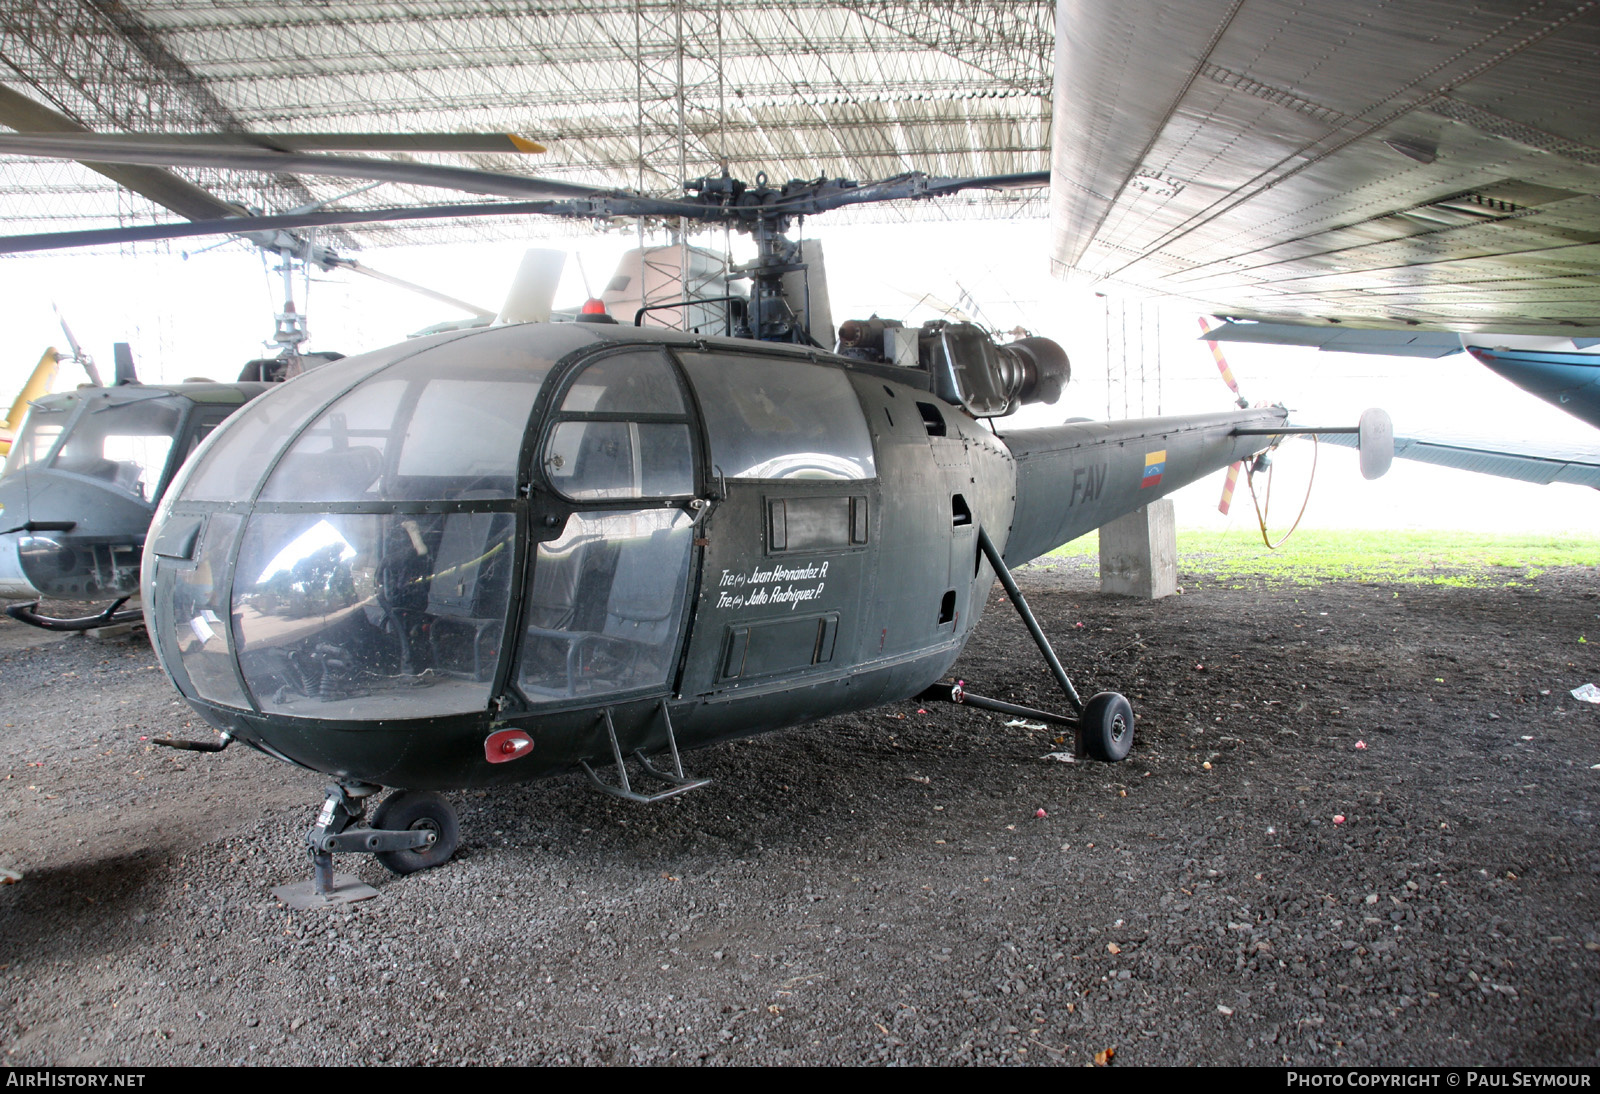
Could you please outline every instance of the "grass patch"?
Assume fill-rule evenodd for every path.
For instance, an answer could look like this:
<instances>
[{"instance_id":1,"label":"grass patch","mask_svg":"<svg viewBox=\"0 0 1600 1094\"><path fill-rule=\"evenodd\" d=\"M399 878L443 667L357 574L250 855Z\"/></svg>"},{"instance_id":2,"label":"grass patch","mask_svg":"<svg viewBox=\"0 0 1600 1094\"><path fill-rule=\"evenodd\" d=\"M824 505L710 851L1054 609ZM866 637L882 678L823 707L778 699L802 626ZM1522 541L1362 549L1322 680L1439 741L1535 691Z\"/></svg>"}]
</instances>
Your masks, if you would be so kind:
<instances>
[{"instance_id":1,"label":"grass patch","mask_svg":"<svg viewBox=\"0 0 1600 1094\"><path fill-rule=\"evenodd\" d=\"M1309 529L1299 531L1277 550L1267 550L1256 531L1240 529L1225 532L1182 530L1178 532L1179 568L1187 584L1232 586L1259 579L1277 585L1314 585L1331 582L1365 582L1474 586L1504 586L1529 583L1551 567L1600 566L1600 536L1434 531L1348 531ZM1098 535L1093 532L1050 553L1049 558L1096 560L1098 555Z\"/></svg>"}]
</instances>

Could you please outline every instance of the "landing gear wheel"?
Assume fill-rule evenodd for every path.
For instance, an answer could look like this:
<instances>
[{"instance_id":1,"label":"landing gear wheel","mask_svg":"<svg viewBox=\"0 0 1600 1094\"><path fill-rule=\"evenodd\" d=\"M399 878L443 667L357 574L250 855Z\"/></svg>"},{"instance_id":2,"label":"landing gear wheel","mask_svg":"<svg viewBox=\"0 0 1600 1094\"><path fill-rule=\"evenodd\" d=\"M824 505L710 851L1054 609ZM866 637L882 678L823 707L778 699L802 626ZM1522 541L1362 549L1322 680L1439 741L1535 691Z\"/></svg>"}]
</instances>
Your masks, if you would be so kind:
<instances>
[{"instance_id":1,"label":"landing gear wheel","mask_svg":"<svg viewBox=\"0 0 1600 1094\"><path fill-rule=\"evenodd\" d=\"M1103 692L1095 695L1085 705L1081 717L1081 724L1085 748L1091 759L1107 762L1117 762L1125 759L1131 749L1134 733L1134 715L1128 700L1118 692Z\"/></svg>"},{"instance_id":2,"label":"landing gear wheel","mask_svg":"<svg viewBox=\"0 0 1600 1094\"><path fill-rule=\"evenodd\" d=\"M433 844L419 849L379 852L374 855L378 861L392 873L404 875L441 865L450 859L459 845L459 823L455 811L443 797L436 793L416 791L399 791L388 796L375 810L371 819L371 827L380 830L430 830L438 836Z\"/></svg>"}]
</instances>

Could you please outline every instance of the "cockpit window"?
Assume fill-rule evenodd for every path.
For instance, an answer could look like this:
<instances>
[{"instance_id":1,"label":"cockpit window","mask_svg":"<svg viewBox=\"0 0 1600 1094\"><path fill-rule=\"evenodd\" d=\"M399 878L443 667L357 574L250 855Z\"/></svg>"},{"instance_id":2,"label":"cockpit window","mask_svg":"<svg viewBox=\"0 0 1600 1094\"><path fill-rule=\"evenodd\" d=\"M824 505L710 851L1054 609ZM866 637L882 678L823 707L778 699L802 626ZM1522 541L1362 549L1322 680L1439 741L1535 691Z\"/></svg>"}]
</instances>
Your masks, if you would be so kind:
<instances>
[{"instance_id":1,"label":"cockpit window","mask_svg":"<svg viewBox=\"0 0 1600 1094\"><path fill-rule=\"evenodd\" d=\"M726 479L793 480L862 480L876 477L871 439L859 401L843 371L796 360L736 356L729 354L688 353L680 355L701 402L713 460Z\"/></svg>"},{"instance_id":2,"label":"cockpit window","mask_svg":"<svg viewBox=\"0 0 1600 1094\"><path fill-rule=\"evenodd\" d=\"M378 379L365 383L336 402L306 429L279 462L261 492L262 500L287 501L361 501L375 499L396 416L407 390L405 381Z\"/></svg>"},{"instance_id":3,"label":"cockpit window","mask_svg":"<svg viewBox=\"0 0 1600 1094\"><path fill-rule=\"evenodd\" d=\"M106 481L142 500L153 501L185 406L177 400L153 398L130 402L89 402L85 413L77 419L49 464L53 468Z\"/></svg>"},{"instance_id":4,"label":"cockpit window","mask_svg":"<svg viewBox=\"0 0 1600 1094\"><path fill-rule=\"evenodd\" d=\"M514 498L517 468L530 411L552 362L526 359L466 360L441 377L438 363L419 357L399 363L338 399L303 431L272 472L260 495L263 501L358 502L380 500L456 500L469 492L478 498Z\"/></svg>"},{"instance_id":5,"label":"cockpit window","mask_svg":"<svg viewBox=\"0 0 1600 1094\"><path fill-rule=\"evenodd\" d=\"M49 407L35 405L30 408L23 431L14 441L5 465L5 473L9 474L46 457L60 436L75 406Z\"/></svg>"},{"instance_id":6,"label":"cockpit window","mask_svg":"<svg viewBox=\"0 0 1600 1094\"><path fill-rule=\"evenodd\" d=\"M560 538L539 545L527 605L518 681L525 696L534 704L666 686L671 677L691 559L693 517L678 509L648 509L622 512L573 513Z\"/></svg>"},{"instance_id":7,"label":"cockpit window","mask_svg":"<svg viewBox=\"0 0 1600 1094\"><path fill-rule=\"evenodd\" d=\"M693 491L692 454L687 424L596 421L573 421L558 423L548 447L546 465L553 487L572 500L633 499L689 496Z\"/></svg>"},{"instance_id":8,"label":"cockpit window","mask_svg":"<svg viewBox=\"0 0 1600 1094\"><path fill-rule=\"evenodd\" d=\"M466 370L466 378L429 379L423 387L405 434L395 473L402 477L428 475L465 482L484 478L496 481L502 497L514 495L516 466L532 405L549 367L541 370L526 368L511 376L488 373L479 377Z\"/></svg>"},{"instance_id":9,"label":"cockpit window","mask_svg":"<svg viewBox=\"0 0 1600 1094\"><path fill-rule=\"evenodd\" d=\"M393 361L400 347L393 351L346 359L308 371L252 401L236 414L218 443L210 446L183 486L184 500L229 502L250 498L263 470L308 416L344 390Z\"/></svg>"},{"instance_id":10,"label":"cockpit window","mask_svg":"<svg viewBox=\"0 0 1600 1094\"><path fill-rule=\"evenodd\" d=\"M580 373L569 387L561 407L563 413L641 414L682 415L684 411L681 393L668 365L659 353L617 355L604 358L591 364Z\"/></svg>"},{"instance_id":11,"label":"cockpit window","mask_svg":"<svg viewBox=\"0 0 1600 1094\"><path fill-rule=\"evenodd\" d=\"M586 366L571 383L563 399L558 421L545 445L543 467L550 484L565 497L579 501L686 497L694 492L693 447L684 400L671 367L659 350L608 356Z\"/></svg>"},{"instance_id":12,"label":"cockpit window","mask_svg":"<svg viewBox=\"0 0 1600 1094\"><path fill-rule=\"evenodd\" d=\"M256 513L246 526L234 580L233 615L239 669L263 711L320 718L432 716L482 710L487 703L504 630L513 573L515 516L509 512L462 512L445 514Z\"/></svg>"}]
</instances>

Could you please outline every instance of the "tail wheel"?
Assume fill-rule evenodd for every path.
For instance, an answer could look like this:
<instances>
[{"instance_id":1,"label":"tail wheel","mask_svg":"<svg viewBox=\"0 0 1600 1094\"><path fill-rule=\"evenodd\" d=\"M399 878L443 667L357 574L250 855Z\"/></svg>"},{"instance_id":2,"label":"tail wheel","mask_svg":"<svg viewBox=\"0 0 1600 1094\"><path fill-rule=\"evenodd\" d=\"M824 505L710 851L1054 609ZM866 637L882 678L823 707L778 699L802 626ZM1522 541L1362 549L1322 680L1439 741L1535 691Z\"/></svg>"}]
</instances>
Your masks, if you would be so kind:
<instances>
[{"instance_id":1,"label":"tail wheel","mask_svg":"<svg viewBox=\"0 0 1600 1094\"><path fill-rule=\"evenodd\" d=\"M1080 719L1085 747L1091 759L1107 762L1117 762L1125 759L1131 749L1134 733L1134 715L1130 704L1124 696L1115 692L1102 692L1093 696L1085 706Z\"/></svg>"},{"instance_id":2,"label":"tail wheel","mask_svg":"<svg viewBox=\"0 0 1600 1094\"><path fill-rule=\"evenodd\" d=\"M397 875L404 875L442 865L450 859L459 846L459 823L455 811L441 795L432 792L400 791L389 795L372 814L371 828L383 830L425 830L433 832L437 838L431 845L415 850L378 852L374 855L382 865Z\"/></svg>"}]
</instances>

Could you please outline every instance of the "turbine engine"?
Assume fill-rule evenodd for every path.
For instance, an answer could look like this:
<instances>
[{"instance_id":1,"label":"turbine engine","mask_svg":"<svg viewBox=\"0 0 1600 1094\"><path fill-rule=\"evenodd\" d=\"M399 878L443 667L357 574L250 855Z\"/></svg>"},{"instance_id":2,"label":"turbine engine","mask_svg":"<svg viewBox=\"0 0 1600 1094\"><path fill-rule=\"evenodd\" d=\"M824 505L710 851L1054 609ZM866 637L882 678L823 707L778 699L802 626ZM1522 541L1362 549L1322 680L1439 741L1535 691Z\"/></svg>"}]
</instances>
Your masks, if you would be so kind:
<instances>
[{"instance_id":1,"label":"turbine engine","mask_svg":"<svg viewBox=\"0 0 1600 1094\"><path fill-rule=\"evenodd\" d=\"M855 358L921 369L930 375L934 393L948 402L962 406L976 417L997 417L1011 414L1024 404L1057 402L1070 378L1070 363L1064 350L1050 338L1028 337L1000 346L982 328L967 322L932 321L913 331L896 321L875 317L848 321L840 327L838 353Z\"/></svg>"}]
</instances>

